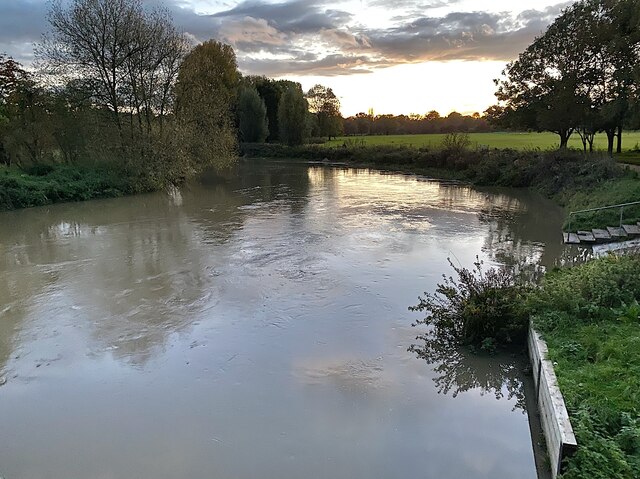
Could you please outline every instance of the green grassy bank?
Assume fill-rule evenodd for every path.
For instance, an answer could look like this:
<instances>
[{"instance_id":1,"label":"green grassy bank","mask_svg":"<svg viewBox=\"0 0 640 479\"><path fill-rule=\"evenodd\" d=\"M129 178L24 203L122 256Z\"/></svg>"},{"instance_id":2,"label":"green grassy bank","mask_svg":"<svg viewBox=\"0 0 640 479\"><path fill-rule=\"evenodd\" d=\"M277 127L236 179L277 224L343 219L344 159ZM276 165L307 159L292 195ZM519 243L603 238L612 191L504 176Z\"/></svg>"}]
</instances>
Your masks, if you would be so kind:
<instances>
[{"instance_id":1,"label":"green grassy bank","mask_svg":"<svg viewBox=\"0 0 640 479\"><path fill-rule=\"evenodd\" d=\"M604 257L580 266L547 273L540 288L532 293L530 300L535 325L542 333L548 344L550 357L554 365L579 445L577 454L568 460L565 479L589 478L594 479L637 479L640 475L640 305L640 254Z\"/></svg>"},{"instance_id":2,"label":"green grassy bank","mask_svg":"<svg viewBox=\"0 0 640 479\"><path fill-rule=\"evenodd\" d=\"M637 172L621 166L605 155L598 153L586 156L578 151L523 151L511 149L496 149L484 150L472 149L448 150L402 146L372 146L328 147L317 145L294 147L265 144L244 144L241 153L248 158L293 158L309 160L325 160L350 166L405 171L443 179L455 179L482 186L528 187L554 200L566 208L568 212L636 201L640 201L640 182ZM591 215L580 215L572 221L572 229L614 226L619 223L619 211L612 210ZM640 222L640 206L625 209L624 222Z\"/></svg>"},{"instance_id":3,"label":"green grassy bank","mask_svg":"<svg viewBox=\"0 0 640 479\"><path fill-rule=\"evenodd\" d=\"M42 165L25 171L14 168L0 167L0 210L6 210L45 205L58 202L80 201L98 198L116 197L131 194L144 192L152 190L150 185L135 176L123 174L109 167L72 166L66 165Z\"/></svg>"}]
</instances>

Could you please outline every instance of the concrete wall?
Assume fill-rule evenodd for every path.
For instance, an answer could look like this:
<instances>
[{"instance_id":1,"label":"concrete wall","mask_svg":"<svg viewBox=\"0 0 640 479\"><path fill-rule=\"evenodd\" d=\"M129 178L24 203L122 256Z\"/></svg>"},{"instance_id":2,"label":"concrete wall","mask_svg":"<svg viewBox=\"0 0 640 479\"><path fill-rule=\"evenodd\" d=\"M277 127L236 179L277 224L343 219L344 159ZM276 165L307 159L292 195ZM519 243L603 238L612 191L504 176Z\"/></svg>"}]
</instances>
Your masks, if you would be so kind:
<instances>
[{"instance_id":1,"label":"concrete wall","mask_svg":"<svg viewBox=\"0 0 640 479\"><path fill-rule=\"evenodd\" d=\"M533 372L534 382L536 390L536 396L542 429L545 437L551 467L552 479L562 472L562 459L576 451L577 445L569 419L563 398L557 383L557 379L551 361L547 360L548 354L547 345L533 328L530 328L528 341L529 351Z\"/></svg>"}]
</instances>

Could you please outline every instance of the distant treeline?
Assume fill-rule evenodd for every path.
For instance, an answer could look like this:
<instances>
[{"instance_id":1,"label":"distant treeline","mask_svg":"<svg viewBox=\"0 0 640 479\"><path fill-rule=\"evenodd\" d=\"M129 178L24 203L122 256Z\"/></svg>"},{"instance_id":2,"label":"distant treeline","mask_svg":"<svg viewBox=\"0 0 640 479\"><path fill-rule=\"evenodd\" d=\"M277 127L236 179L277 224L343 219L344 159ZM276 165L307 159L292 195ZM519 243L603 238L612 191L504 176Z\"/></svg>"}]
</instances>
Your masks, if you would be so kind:
<instances>
[{"instance_id":1,"label":"distant treeline","mask_svg":"<svg viewBox=\"0 0 640 479\"><path fill-rule=\"evenodd\" d=\"M343 120L343 134L348 135L368 135L423 134L461 132L487 132L492 131L493 127L486 118L477 113L470 115L463 115L455 111L442 118L437 111L432 111L424 115L413 114L409 115L399 115L395 116L390 114L378 115L371 113L359 113Z\"/></svg>"}]
</instances>

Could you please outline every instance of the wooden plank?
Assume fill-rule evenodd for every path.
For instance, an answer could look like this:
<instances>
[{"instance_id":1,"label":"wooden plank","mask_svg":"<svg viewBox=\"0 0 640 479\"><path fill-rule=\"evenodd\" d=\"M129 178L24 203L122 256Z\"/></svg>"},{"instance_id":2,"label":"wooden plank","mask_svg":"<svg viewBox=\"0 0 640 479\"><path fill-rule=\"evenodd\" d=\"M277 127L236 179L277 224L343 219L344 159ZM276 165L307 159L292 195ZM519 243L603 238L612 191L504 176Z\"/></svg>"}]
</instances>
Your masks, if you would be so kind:
<instances>
[{"instance_id":1,"label":"wooden plank","mask_svg":"<svg viewBox=\"0 0 640 479\"><path fill-rule=\"evenodd\" d=\"M580 244L580 239L579 239L577 234L573 233L564 233L565 237L564 238L564 242L567 244Z\"/></svg>"},{"instance_id":2,"label":"wooden plank","mask_svg":"<svg viewBox=\"0 0 640 479\"><path fill-rule=\"evenodd\" d=\"M623 238L627 237L627 234L623 228L617 227L607 227L607 230L613 239L616 239Z\"/></svg>"},{"instance_id":3,"label":"wooden plank","mask_svg":"<svg viewBox=\"0 0 640 479\"><path fill-rule=\"evenodd\" d=\"M636 225L622 225L622 227L629 236L640 236L640 226Z\"/></svg>"},{"instance_id":4,"label":"wooden plank","mask_svg":"<svg viewBox=\"0 0 640 479\"><path fill-rule=\"evenodd\" d=\"M608 232L607 230L601 229L593 229L592 232L596 241L601 242L611 241L611 236Z\"/></svg>"},{"instance_id":5,"label":"wooden plank","mask_svg":"<svg viewBox=\"0 0 640 479\"><path fill-rule=\"evenodd\" d=\"M596 239L592 232L588 231L578 231L577 234L579 241L580 239L581 244L582 242L587 243L595 243Z\"/></svg>"},{"instance_id":6,"label":"wooden plank","mask_svg":"<svg viewBox=\"0 0 640 479\"><path fill-rule=\"evenodd\" d=\"M552 362L548 358L548 349L546 344L534 329L530 326L528 341L529 355L532 367L538 407L540 415L541 425L544 435L551 467L552 479L562 473L563 459L573 454L577 448L576 440L562 394L559 388Z\"/></svg>"}]
</instances>

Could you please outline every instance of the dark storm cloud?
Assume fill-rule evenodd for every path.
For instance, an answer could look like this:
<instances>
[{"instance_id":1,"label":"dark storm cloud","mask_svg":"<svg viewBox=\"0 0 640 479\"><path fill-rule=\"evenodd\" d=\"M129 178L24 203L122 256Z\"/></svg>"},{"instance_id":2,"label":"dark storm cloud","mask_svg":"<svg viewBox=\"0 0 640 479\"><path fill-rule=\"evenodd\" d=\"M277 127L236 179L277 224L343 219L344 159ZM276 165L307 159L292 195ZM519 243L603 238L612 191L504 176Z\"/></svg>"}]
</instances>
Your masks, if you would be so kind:
<instances>
[{"instance_id":1,"label":"dark storm cloud","mask_svg":"<svg viewBox=\"0 0 640 479\"><path fill-rule=\"evenodd\" d=\"M441 17L428 14L436 8L457 4L459 0L399 0L392 3L385 0L362 1L362 8L374 7L387 9L394 26L386 29L372 28L360 22L361 12L351 12L341 9L341 4L327 0L285 0L274 3L256 0L245 0L212 15L199 15L190 6L188 0L143 0L150 6L161 4L168 8L176 24L196 42L213 38L232 44L237 51L240 67L245 73L275 75L298 74L330 75L357 73L398 64L432 60L511 60L526 47L569 3L559 4L543 10L528 10L519 14L476 12L453 12ZM0 49L24 61L30 61L32 45L46 29L46 0L0 0Z\"/></svg>"},{"instance_id":2,"label":"dark storm cloud","mask_svg":"<svg viewBox=\"0 0 640 479\"><path fill-rule=\"evenodd\" d=\"M360 56L335 54L322 57L315 55L306 55L302 61L298 58L290 60L280 60L276 61L265 59L249 58L244 62L244 66L248 71L270 76L277 76L285 74L331 76L350 74L358 74L370 72L372 68L379 68L392 66L394 64L381 60L373 60L368 56Z\"/></svg>"},{"instance_id":3,"label":"dark storm cloud","mask_svg":"<svg viewBox=\"0 0 640 479\"><path fill-rule=\"evenodd\" d=\"M314 32L324 29L332 29L346 25L352 18L352 14L344 11L326 8L323 4L312 0L294 0L282 3L267 3L249 0L241 3L232 9L212 15L216 19L235 19L248 17L265 20L270 25L285 33L303 33Z\"/></svg>"},{"instance_id":4,"label":"dark storm cloud","mask_svg":"<svg viewBox=\"0 0 640 479\"><path fill-rule=\"evenodd\" d=\"M422 0L395 0L392 6L396 9L404 8L411 9L415 11L421 11L451 6L460 2L462 0L432 0L428 1ZM389 0L371 0L368 3L369 6L386 8L389 8Z\"/></svg>"}]
</instances>

